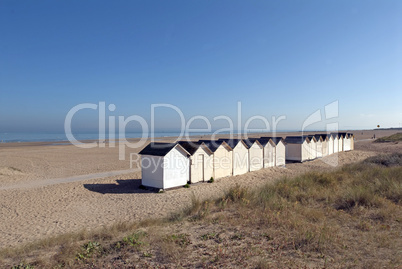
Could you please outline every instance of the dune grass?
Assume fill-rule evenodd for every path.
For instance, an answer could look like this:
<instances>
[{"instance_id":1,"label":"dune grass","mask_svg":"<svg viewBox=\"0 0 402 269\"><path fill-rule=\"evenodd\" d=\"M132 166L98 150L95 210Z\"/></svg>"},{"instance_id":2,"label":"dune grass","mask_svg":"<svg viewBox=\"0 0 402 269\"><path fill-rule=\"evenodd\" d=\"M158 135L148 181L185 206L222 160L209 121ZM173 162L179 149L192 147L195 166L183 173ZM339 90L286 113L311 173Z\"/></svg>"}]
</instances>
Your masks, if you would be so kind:
<instances>
[{"instance_id":1,"label":"dune grass","mask_svg":"<svg viewBox=\"0 0 402 269\"><path fill-rule=\"evenodd\" d=\"M345 166L333 172L311 172L292 178L284 178L273 183L253 189L237 186L229 189L223 197L215 200L201 201L194 197L190 206L184 210L172 214L169 218L138 223L123 223L91 232L84 231L52 238L14 249L10 248L0 252L0 263L6 267L27 268L132 268L134 265L147 268L162 267L201 267L214 268L231 266L253 268L291 267L397 268L402 265L398 251L402 246L400 237L402 216L402 153L369 158L362 162Z\"/></svg>"},{"instance_id":2,"label":"dune grass","mask_svg":"<svg viewBox=\"0 0 402 269\"><path fill-rule=\"evenodd\" d=\"M393 142L398 142L402 141L402 133L398 133L385 137L379 138L375 140L376 143Z\"/></svg>"}]
</instances>

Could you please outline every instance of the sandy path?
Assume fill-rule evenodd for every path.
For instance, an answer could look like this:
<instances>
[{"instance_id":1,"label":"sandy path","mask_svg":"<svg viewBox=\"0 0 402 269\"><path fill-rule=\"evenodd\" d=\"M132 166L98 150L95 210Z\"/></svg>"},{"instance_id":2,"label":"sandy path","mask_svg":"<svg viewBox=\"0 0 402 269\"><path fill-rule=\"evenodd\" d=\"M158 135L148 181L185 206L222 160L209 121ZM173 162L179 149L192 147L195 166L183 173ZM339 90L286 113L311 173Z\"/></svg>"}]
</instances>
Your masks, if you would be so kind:
<instances>
[{"instance_id":1,"label":"sandy path","mask_svg":"<svg viewBox=\"0 0 402 269\"><path fill-rule=\"evenodd\" d=\"M367 141L373 141L373 139L362 139L360 140L356 140L355 143L357 143Z\"/></svg>"}]
</instances>

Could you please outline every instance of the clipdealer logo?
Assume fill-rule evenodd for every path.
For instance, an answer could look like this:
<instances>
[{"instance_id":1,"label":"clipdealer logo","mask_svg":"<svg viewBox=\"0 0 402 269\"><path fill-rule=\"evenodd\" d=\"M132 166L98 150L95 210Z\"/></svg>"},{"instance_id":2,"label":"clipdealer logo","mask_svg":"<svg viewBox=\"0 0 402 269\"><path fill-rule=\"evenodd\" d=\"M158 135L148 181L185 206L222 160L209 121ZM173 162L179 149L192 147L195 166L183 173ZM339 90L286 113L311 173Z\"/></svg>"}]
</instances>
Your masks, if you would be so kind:
<instances>
[{"instance_id":1,"label":"clipdealer logo","mask_svg":"<svg viewBox=\"0 0 402 269\"><path fill-rule=\"evenodd\" d=\"M144 147L149 141L155 142L155 126L157 111L158 108L169 109L178 114L180 121L180 131L176 141L183 140L190 141L192 133L202 133L211 134L211 140L215 140L218 134L224 134L229 135L229 138L238 138L247 137L247 133L258 132L262 133L267 132L276 133L279 122L287 119L286 115L277 116L272 116L270 120L266 117L262 115L257 115L250 117L243 121L242 108L242 102L237 102L237 116L235 120L226 115L219 115L214 117L212 121L203 115L197 115L186 120L185 116L181 109L175 105L163 103L150 105L150 124L144 117L137 115L133 115L126 117L121 115L117 116L106 116L107 112L112 112L116 111L116 105L110 103L107 107L105 101L101 101L97 104L93 103L85 103L79 104L70 109L65 118L64 127L66 136L70 143L77 147L89 149L97 147L102 148L108 147L115 148L117 143L119 155L119 160L126 160L126 148L136 149ZM74 117L79 117L79 112L88 109L98 111L98 140L93 142L84 143L77 140L72 132L72 124ZM307 129L314 124L324 121L332 120L333 122L326 124L325 131L338 132L338 127L339 105L337 100L324 106L324 110L318 109L304 120L300 130L304 133ZM127 140L126 133L127 125L133 122L137 123L142 127L136 142L131 142ZM339 163L336 153L330 158L322 160L330 165L335 166ZM132 169L132 164L141 162L138 154L130 153L130 166ZM211 124L218 121L223 122L229 127L220 128L213 131ZM195 121L206 123L207 128L191 128ZM251 128L250 124L255 121L263 122L264 128Z\"/></svg>"}]
</instances>

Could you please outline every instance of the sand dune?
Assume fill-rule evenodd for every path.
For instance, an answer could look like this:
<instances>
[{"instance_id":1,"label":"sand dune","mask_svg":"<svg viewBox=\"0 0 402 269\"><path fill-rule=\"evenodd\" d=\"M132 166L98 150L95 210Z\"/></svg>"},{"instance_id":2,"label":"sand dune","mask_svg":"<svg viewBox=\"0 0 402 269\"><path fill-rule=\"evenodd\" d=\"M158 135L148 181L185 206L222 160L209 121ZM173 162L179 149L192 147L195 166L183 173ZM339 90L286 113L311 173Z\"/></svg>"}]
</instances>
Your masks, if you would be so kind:
<instances>
[{"instance_id":1,"label":"sand dune","mask_svg":"<svg viewBox=\"0 0 402 269\"><path fill-rule=\"evenodd\" d=\"M361 160L377 153L370 150L370 141L356 143L356 151L344 152L301 164L287 164L285 168L275 168L265 169L238 176L223 178L212 184L204 183L192 185L190 189L178 189L159 194L139 189L141 173L139 169L129 172L129 160L123 161L118 161L118 148L98 148L87 150L77 148L73 146L34 146L30 145L11 147L0 147L0 189L0 227L0 247L13 246L48 236L60 234L85 228L90 229L120 221L134 221L152 217L158 217L165 216L171 212L184 207L190 202L192 195L201 198L217 197L233 184L242 184L254 187L265 182L275 180L283 176L290 176L313 170L324 170L333 169L332 163L337 162L341 165ZM124 174L107 174L111 171L117 171ZM25 186L30 186L23 188L8 188L12 186ZM141 149L129 151L136 153Z\"/></svg>"}]
</instances>

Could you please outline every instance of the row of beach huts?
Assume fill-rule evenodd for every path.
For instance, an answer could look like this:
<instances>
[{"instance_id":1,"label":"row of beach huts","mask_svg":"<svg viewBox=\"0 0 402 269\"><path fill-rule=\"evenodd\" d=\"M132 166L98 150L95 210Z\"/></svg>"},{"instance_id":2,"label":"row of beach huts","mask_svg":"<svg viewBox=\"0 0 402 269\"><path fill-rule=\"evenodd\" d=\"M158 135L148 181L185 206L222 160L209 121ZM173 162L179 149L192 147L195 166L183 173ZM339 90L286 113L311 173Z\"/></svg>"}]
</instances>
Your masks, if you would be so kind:
<instances>
[{"instance_id":1,"label":"row of beach huts","mask_svg":"<svg viewBox=\"0 0 402 269\"><path fill-rule=\"evenodd\" d=\"M189 183L205 182L212 178L217 179L224 177L239 175L269 167L283 166L288 162L302 162L324 157L342 151L349 151L354 149L354 137L352 133L332 133L328 134L322 134L295 136L288 136L284 139L280 137L266 137L242 139L226 139L190 141L180 141L173 143L150 143L139 153L141 156L142 186L160 189L168 189L183 186Z\"/></svg>"}]
</instances>

